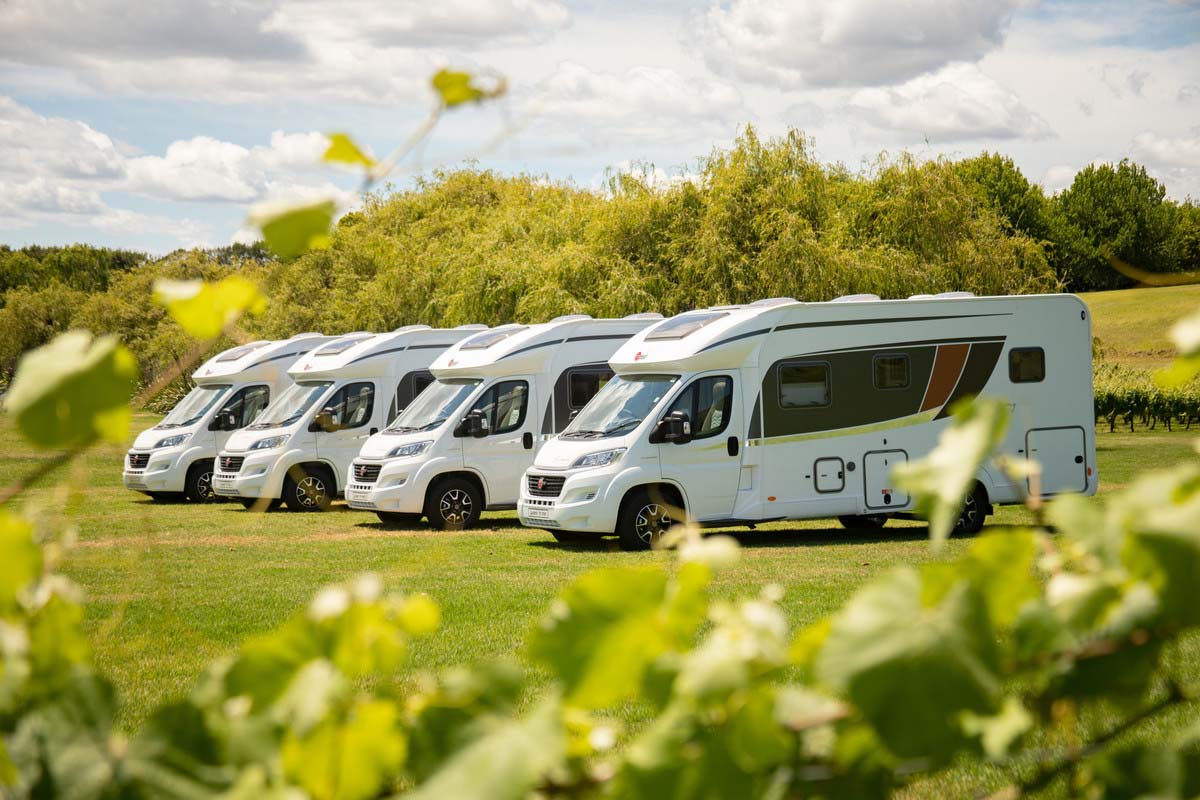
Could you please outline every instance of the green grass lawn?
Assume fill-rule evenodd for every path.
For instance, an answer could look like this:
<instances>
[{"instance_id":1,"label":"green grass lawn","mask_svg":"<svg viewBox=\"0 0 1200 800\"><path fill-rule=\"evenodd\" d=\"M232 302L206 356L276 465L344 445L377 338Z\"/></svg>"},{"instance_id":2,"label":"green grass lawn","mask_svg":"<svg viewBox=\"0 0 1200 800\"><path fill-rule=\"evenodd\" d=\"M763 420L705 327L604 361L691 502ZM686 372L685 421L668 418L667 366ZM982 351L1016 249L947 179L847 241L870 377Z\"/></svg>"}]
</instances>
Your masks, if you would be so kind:
<instances>
[{"instance_id":1,"label":"green grass lawn","mask_svg":"<svg viewBox=\"0 0 1200 800\"><path fill-rule=\"evenodd\" d=\"M1144 288L1080 294L1091 310L1093 318L1093 335L1099 338L1105 360L1133 367L1148 368L1165 366L1174 356L1175 350L1167 334L1172 323L1200 307L1200 285Z\"/></svg>"}]
</instances>

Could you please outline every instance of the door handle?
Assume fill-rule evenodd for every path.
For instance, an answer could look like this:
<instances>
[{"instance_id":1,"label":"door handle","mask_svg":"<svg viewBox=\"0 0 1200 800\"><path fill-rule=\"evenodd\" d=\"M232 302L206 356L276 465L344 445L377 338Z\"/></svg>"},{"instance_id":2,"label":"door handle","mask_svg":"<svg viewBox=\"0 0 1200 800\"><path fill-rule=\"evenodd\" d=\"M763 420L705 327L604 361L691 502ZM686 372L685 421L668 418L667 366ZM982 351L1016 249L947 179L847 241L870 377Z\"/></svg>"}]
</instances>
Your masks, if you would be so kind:
<instances>
[{"instance_id":1,"label":"door handle","mask_svg":"<svg viewBox=\"0 0 1200 800\"><path fill-rule=\"evenodd\" d=\"M735 436L730 436L727 440L727 452L729 456L737 456L739 452L739 439Z\"/></svg>"},{"instance_id":2,"label":"door handle","mask_svg":"<svg viewBox=\"0 0 1200 800\"><path fill-rule=\"evenodd\" d=\"M523 449L529 450L533 448L533 444L534 442L532 433L527 431L523 435L522 439Z\"/></svg>"}]
</instances>

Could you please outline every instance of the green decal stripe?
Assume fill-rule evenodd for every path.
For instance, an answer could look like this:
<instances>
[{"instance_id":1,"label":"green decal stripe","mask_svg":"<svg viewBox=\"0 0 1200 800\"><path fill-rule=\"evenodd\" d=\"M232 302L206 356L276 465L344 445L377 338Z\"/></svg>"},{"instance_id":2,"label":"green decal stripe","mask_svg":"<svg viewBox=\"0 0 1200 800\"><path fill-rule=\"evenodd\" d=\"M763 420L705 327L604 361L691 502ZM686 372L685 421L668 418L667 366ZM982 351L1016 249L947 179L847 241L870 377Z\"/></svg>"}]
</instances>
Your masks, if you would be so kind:
<instances>
[{"instance_id":1,"label":"green decal stripe","mask_svg":"<svg viewBox=\"0 0 1200 800\"><path fill-rule=\"evenodd\" d=\"M921 413L877 423L834 430L818 431L807 433L747 440L747 446L762 446L849 436L907 427L928 422L935 419L940 409L935 408Z\"/></svg>"}]
</instances>

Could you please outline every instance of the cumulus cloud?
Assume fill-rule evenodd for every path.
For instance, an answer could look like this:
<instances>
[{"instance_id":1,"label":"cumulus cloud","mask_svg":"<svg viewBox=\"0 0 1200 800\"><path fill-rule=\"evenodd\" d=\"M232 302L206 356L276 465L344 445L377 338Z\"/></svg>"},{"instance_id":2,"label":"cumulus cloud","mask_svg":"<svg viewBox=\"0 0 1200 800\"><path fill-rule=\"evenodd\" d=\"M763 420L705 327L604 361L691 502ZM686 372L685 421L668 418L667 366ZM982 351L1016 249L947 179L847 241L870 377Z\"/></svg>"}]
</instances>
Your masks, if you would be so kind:
<instances>
[{"instance_id":1,"label":"cumulus cloud","mask_svg":"<svg viewBox=\"0 0 1200 800\"><path fill-rule=\"evenodd\" d=\"M954 141L983 139L1044 138L1053 135L1050 126L1043 118L1024 105L1016 94L990 78L974 65L956 63L929 75L921 76L896 87L859 89L850 97L849 108L855 115L879 128L914 133L942 140Z\"/></svg>"},{"instance_id":2,"label":"cumulus cloud","mask_svg":"<svg viewBox=\"0 0 1200 800\"><path fill-rule=\"evenodd\" d=\"M1172 138L1160 136L1151 132L1143 132L1134 137L1131 149L1135 158L1161 167L1174 168L1200 168L1200 134L1189 137Z\"/></svg>"},{"instance_id":3,"label":"cumulus cloud","mask_svg":"<svg viewBox=\"0 0 1200 800\"><path fill-rule=\"evenodd\" d=\"M619 74L595 71L575 63L566 62L559 65L537 96L525 99L525 110L538 119L540 124L581 135L593 141L622 137L655 141L681 141L708 134L729 135L745 112L740 92L725 82L685 77L671 68L636 67Z\"/></svg>"},{"instance_id":4,"label":"cumulus cloud","mask_svg":"<svg viewBox=\"0 0 1200 800\"><path fill-rule=\"evenodd\" d=\"M1002 42L1014 11L1023 3L1019 0L980 2L973 0L913 0L901 4L892 0L734 0L728 3L716 2L695 23L695 34L707 63L719 73L782 88L885 85L902 82L953 61L976 61Z\"/></svg>"}]
</instances>

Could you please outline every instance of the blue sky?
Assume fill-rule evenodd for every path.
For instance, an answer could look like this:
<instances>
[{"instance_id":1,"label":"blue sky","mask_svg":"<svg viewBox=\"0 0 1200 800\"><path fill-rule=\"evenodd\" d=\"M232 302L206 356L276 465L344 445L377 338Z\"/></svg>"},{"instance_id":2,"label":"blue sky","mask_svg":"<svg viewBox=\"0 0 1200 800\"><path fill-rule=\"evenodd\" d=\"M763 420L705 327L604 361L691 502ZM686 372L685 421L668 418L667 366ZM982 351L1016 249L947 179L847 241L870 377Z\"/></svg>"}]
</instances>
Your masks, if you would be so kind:
<instances>
[{"instance_id":1,"label":"blue sky","mask_svg":"<svg viewBox=\"0 0 1200 800\"><path fill-rule=\"evenodd\" d=\"M161 4L134 4L117 0L5 0L0 9L0 244L86 242L161 252L181 246L222 244L251 235L242 224L256 202L329 195L352 207L354 177L319 166L324 132L347 131L381 155L405 137L430 110L427 78L441 66L497 71L512 88L503 102L450 114L395 182L403 186L415 171L454 166L467 157L504 173L527 172L598 188L605 173L643 167L664 184L685 176L700 156L728 144L747 122L771 136L799 127L815 138L818 158L860 168L882 151L958 156L998 150L1012 156L1029 178L1056 192L1084 165L1130 157L1148 166L1175 198L1200 197L1200 4L1179 0L1136 3L932 0L741 0L648 3L553 0L442 0L438 3L299 0L182 0ZM489 153L480 149L507 125L521 129Z\"/></svg>"}]
</instances>

